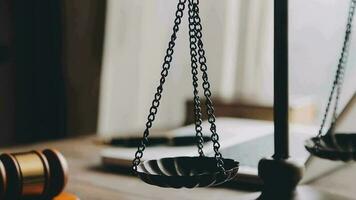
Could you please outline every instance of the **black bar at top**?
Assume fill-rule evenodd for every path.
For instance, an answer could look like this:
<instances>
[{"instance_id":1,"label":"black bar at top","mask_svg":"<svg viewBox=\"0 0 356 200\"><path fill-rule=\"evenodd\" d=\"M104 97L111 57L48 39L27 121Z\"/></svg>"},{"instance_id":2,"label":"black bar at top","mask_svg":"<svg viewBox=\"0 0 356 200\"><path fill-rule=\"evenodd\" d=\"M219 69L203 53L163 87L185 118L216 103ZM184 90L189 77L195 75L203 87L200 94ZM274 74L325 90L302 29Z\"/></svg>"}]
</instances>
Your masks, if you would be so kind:
<instances>
[{"instance_id":1,"label":"black bar at top","mask_svg":"<svg viewBox=\"0 0 356 200\"><path fill-rule=\"evenodd\" d=\"M275 132L274 139L275 153L272 157L277 160L282 159L287 159L289 156L289 143L288 138L289 138L288 115L288 48L288 0L274 0L274 126Z\"/></svg>"}]
</instances>

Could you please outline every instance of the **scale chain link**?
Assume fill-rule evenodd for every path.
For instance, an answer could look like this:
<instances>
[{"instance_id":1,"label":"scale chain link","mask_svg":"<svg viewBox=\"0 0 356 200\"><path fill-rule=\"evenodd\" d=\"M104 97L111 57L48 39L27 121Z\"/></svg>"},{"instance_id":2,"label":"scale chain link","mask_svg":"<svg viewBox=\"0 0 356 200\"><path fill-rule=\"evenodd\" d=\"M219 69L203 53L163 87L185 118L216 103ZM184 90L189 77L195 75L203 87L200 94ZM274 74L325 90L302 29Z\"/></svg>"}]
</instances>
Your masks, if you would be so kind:
<instances>
[{"instance_id":1,"label":"scale chain link","mask_svg":"<svg viewBox=\"0 0 356 200\"><path fill-rule=\"evenodd\" d=\"M183 15L183 12L185 8L186 0L179 0L176 11L173 29L173 32L170 39L162 67L161 76L160 81L155 94L154 99L150 108L148 117L147 118L146 127L143 134L143 138L135 154L135 158L132 162L132 168L134 172L137 172L137 168L140 163L143 156L144 151L148 142L149 131L152 126L156 116L162 95L163 90L163 86L165 82L168 75L168 72L171 66L172 56L174 52L175 41L177 37L177 34L179 30L179 26L181 23Z\"/></svg>"},{"instance_id":2,"label":"scale chain link","mask_svg":"<svg viewBox=\"0 0 356 200\"><path fill-rule=\"evenodd\" d=\"M198 65L197 54L198 56L197 49L197 39L195 35L195 29L196 29L194 17L194 6L190 0L188 3L188 8L189 8L188 12L189 32L190 49L191 61L191 70L193 82L194 106L195 124L195 128L197 140L197 144L199 156L204 156L203 147L204 139L203 141L202 126L202 120L201 103L199 95L198 86L199 86L198 81Z\"/></svg>"},{"instance_id":3,"label":"scale chain link","mask_svg":"<svg viewBox=\"0 0 356 200\"><path fill-rule=\"evenodd\" d=\"M330 109L331 105L333 101L333 97L335 96L335 100L333 110L332 116L331 127L330 125L331 131L334 127L337 116L337 110L341 92L342 85L343 83L348 54L349 54L349 49L352 30L352 24L355 11L356 4L356 0L351 0L348 15L346 30L342 49L338 65L333 83L330 94L329 95L327 104L325 110L320 128L318 133L318 137L321 138L323 134L323 132L325 125ZM317 141L316 146L317 147L320 145ZM336 96L335 93L335 89L336 91Z\"/></svg>"},{"instance_id":4,"label":"scale chain link","mask_svg":"<svg viewBox=\"0 0 356 200\"><path fill-rule=\"evenodd\" d=\"M339 79L337 82L337 86L335 104L333 111L333 117L332 122L334 125L337 117L337 112L339 100L343 83L344 79L345 72L345 68L347 63L348 53L349 55L350 44L352 29L352 23L356 5L356 0L351 0L350 5L351 3L348 15L347 25L344 42L342 50L341 57L339 62L341 63L340 65L341 67L339 73Z\"/></svg>"},{"instance_id":5,"label":"scale chain link","mask_svg":"<svg viewBox=\"0 0 356 200\"><path fill-rule=\"evenodd\" d=\"M215 118L213 104L211 98L210 84L208 78L205 51L203 48L202 35L202 27L200 21L198 3L199 5L199 0L189 0L189 11L188 11L190 51L191 57L191 68L193 83L195 126L197 140L198 152L200 156L204 156L203 149L203 143L204 143L202 131L202 118L198 86L198 61L202 72L204 95L206 99L206 104L208 117L208 121L210 124L210 130L212 133L211 138L213 142L213 147L215 154L215 158L217 162L217 167L225 173L224 164L221 153L219 151L220 146L219 137L216 131ZM143 134L143 138L135 154L135 157L132 163L133 172L137 172L137 168L140 163L143 156L143 153L148 143L149 130L152 126L156 116L162 95L163 90L163 86L166 80L172 59L172 56L174 52L175 41L177 37L177 33L182 20L183 14L185 7L186 0L180 0L177 6L176 17L174 21L173 33L167 49L162 68L160 83L154 96L154 99L150 108L150 112L147 119L146 127Z\"/></svg>"},{"instance_id":6,"label":"scale chain link","mask_svg":"<svg viewBox=\"0 0 356 200\"><path fill-rule=\"evenodd\" d=\"M202 39L202 30L201 19L199 15L199 0L189 0L189 3L193 4L194 17L195 29L195 36L197 40L198 48L198 54L199 58L198 60L200 65L200 69L202 72L202 77L203 81L202 85L204 90L204 95L206 99L206 104L208 117L208 121L210 124L210 130L212 134L211 137L213 143L213 147L215 154L215 158L217 162L217 166L221 171L225 172L224 163L222 159L222 155L219 151L220 146L219 139L216 128L216 123L215 125L216 119L214 113L213 103L211 99L212 94L210 90L210 85L208 77L206 61L205 52Z\"/></svg>"}]
</instances>

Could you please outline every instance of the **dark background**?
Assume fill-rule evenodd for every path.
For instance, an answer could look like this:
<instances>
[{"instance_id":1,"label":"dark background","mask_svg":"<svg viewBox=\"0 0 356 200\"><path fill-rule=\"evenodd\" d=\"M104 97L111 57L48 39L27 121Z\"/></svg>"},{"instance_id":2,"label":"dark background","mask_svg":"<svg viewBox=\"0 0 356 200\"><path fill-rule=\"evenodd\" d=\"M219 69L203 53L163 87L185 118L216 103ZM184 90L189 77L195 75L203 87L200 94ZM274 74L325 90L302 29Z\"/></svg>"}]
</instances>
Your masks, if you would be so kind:
<instances>
[{"instance_id":1,"label":"dark background","mask_svg":"<svg viewBox=\"0 0 356 200\"><path fill-rule=\"evenodd\" d=\"M105 15L106 1L100 0L53 0L49 1L43 0L0 0L0 145L8 145L16 143L22 143L73 136L84 134L95 133L97 125L98 99Z\"/></svg>"}]
</instances>

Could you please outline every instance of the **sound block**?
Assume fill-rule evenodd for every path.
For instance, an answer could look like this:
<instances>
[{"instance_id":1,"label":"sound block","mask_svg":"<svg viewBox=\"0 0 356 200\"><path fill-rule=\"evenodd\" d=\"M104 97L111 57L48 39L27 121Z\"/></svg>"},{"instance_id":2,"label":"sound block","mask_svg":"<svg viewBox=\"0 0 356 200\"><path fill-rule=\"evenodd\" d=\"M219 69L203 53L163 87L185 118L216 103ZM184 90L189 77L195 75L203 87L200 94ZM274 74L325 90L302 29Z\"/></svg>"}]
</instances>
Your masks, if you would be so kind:
<instances>
[{"instance_id":1,"label":"sound block","mask_svg":"<svg viewBox=\"0 0 356 200\"><path fill-rule=\"evenodd\" d=\"M78 197L72 194L68 193L61 193L61 194L53 199L54 200L80 200Z\"/></svg>"}]
</instances>

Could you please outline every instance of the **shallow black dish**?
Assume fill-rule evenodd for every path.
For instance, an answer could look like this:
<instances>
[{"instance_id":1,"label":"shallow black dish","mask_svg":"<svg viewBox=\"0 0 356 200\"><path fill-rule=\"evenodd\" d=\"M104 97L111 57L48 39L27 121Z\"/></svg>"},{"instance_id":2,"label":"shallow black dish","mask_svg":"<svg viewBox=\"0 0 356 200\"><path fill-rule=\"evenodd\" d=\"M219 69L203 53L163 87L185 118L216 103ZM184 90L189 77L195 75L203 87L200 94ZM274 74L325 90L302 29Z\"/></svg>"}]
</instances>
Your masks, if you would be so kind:
<instances>
[{"instance_id":1,"label":"shallow black dish","mask_svg":"<svg viewBox=\"0 0 356 200\"><path fill-rule=\"evenodd\" d=\"M356 134L349 134L337 133L334 135L328 134L319 138L318 137L314 137L306 141L305 146L306 148L311 154L321 158L332 160L340 160L345 162L353 160L356 160Z\"/></svg>"},{"instance_id":2,"label":"shallow black dish","mask_svg":"<svg viewBox=\"0 0 356 200\"><path fill-rule=\"evenodd\" d=\"M181 188L183 187L187 188L206 187L222 184L235 178L239 168L239 163L231 159L223 159L225 169L225 173L219 170L216 165L216 159L213 157L175 157L173 158L164 158L157 160L151 160L145 161L138 165L137 172L138 176L145 182L149 184L161 187Z\"/></svg>"}]
</instances>

